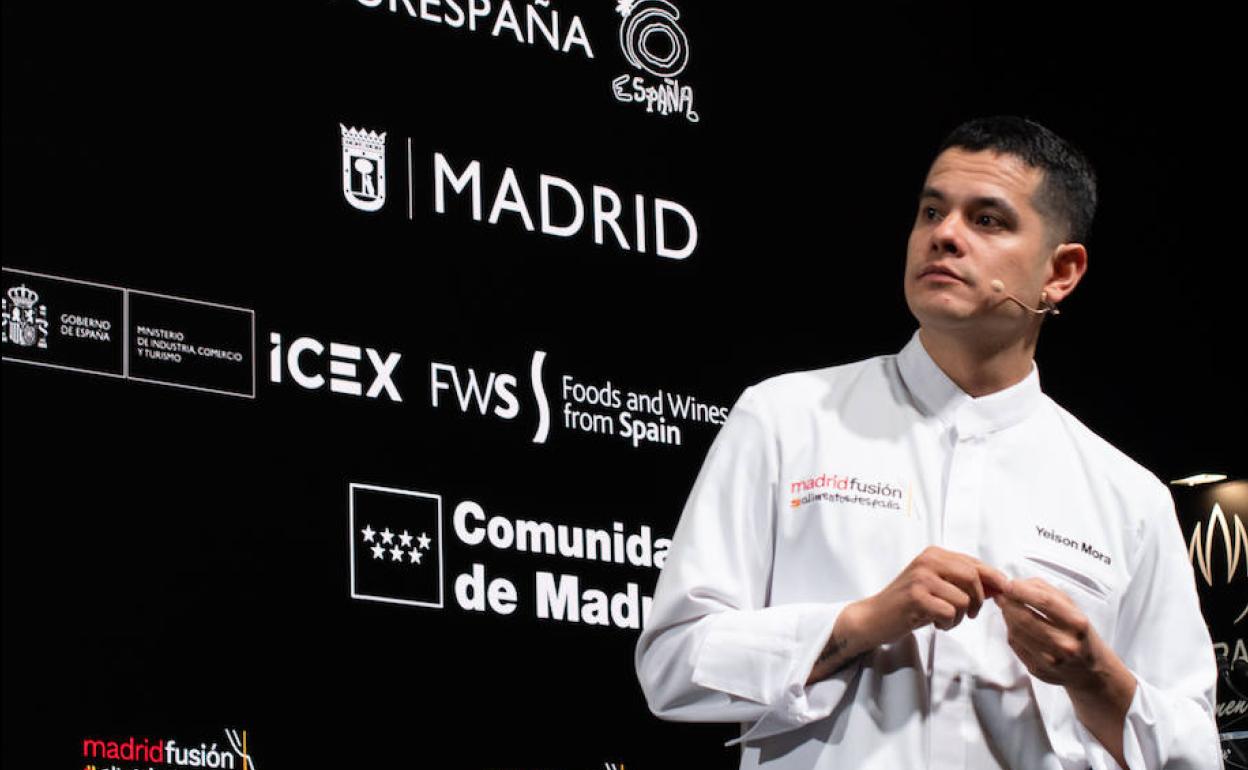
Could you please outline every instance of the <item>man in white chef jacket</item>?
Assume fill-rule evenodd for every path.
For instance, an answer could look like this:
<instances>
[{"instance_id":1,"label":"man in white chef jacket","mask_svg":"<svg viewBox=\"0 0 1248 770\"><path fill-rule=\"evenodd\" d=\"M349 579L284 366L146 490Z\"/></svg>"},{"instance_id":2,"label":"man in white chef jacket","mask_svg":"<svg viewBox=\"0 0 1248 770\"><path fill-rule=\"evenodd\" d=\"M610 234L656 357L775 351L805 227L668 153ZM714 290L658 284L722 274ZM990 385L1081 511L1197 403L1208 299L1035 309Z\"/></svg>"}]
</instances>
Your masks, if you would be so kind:
<instances>
[{"instance_id":1,"label":"man in white chef jacket","mask_svg":"<svg viewBox=\"0 0 1248 770\"><path fill-rule=\"evenodd\" d=\"M951 133L927 173L910 236L904 277L905 295L920 328L898 354L771 378L744 390L710 449L682 513L636 653L636 670L651 710L666 720L741 722L742 768L1094 770L1222 767L1214 716L1216 665L1171 497L1158 478L1104 441L1042 392L1033 358L1042 321L1075 289L1087 267L1086 239L1096 202L1094 173L1081 153L1043 127L1019 117L973 120Z\"/></svg>"}]
</instances>

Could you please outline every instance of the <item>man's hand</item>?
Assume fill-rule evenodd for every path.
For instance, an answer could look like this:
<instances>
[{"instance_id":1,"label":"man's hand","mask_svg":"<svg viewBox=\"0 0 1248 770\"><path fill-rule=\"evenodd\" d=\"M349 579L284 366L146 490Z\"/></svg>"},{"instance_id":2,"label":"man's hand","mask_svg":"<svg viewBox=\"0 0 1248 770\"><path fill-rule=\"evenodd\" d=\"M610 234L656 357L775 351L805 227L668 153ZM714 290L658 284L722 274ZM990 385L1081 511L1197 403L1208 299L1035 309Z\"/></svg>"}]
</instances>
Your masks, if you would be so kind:
<instances>
[{"instance_id":1,"label":"man's hand","mask_svg":"<svg viewBox=\"0 0 1248 770\"><path fill-rule=\"evenodd\" d=\"M930 623L942 630L950 630L966 617L976 618L985 600L1004 593L1010 582L1006 575L973 557L930 545L922 552L881 592L864 600L866 620L874 644L891 643Z\"/></svg>"},{"instance_id":2,"label":"man's hand","mask_svg":"<svg viewBox=\"0 0 1248 770\"><path fill-rule=\"evenodd\" d=\"M929 545L880 593L849 605L843 610L827 643L808 677L808 684L827 678L853 657L879 645L894 642L916 629L932 623L945 631L957 625L967 616L976 618L984 601L1005 591L1009 583L1008 576L970 556Z\"/></svg>"},{"instance_id":3,"label":"man's hand","mask_svg":"<svg viewBox=\"0 0 1248 770\"><path fill-rule=\"evenodd\" d=\"M1126 767L1122 747L1125 717L1134 696L1136 680L1113 650L1104 642L1086 616L1066 594L1038 577L1010 583L1007 591L996 599L1006 624L1008 643L1031 674L1045 682L1065 687L1080 720L1122 767Z\"/></svg>"}]
</instances>

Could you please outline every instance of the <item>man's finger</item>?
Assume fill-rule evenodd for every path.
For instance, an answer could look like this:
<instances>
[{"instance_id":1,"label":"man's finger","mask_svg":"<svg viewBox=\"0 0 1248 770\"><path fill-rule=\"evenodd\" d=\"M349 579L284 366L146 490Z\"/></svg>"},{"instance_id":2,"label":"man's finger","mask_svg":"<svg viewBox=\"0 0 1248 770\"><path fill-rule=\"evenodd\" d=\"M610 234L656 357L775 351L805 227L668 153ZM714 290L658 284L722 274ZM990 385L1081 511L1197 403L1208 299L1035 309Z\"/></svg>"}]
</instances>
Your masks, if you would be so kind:
<instances>
[{"instance_id":1,"label":"man's finger","mask_svg":"<svg viewBox=\"0 0 1248 770\"><path fill-rule=\"evenodd\" d=\"M943 630L948 630L957 624L961 618L961 614L957 607L934 594L929 593L922 600L921 607L925 622L921 625L930 623Z\"/></svg>"},{"instance_id":2,"label":"man's finger","mask_svg":"<svg viewBox=\"0 0 1248 770\"><path fill-rule=\"evenodd\" d=\"M1010 647L1031 672L1049 683L1058 683L1061 669L1073 653L1066 649L1060 639L1060 632L1053 626L1037 617L1031 608L1003 597L998 601L1009 630Z\"/></svg>"},{"instance_id":3,"label":"man's finger","mask_svg":"<svg viewBox=\"0 0 1248 770\"><path fill-rule=\"evenodd\" d=\"M1055 671L1076 658L1086 656L1086 649L1082 632L1056 625L1035 615L1035 611L1028 606L1003 597L999 601L1010 634L1018 638L1022 644L1033 646L1045 656L1046 664L1054 667Z\"/></svg>"},{"instance_id":4,"label":"man's finger","mask_svg":"<svg viewBox=\"0 0 1248 770\"><path fill-rule=\"evenodd\" d=\"M985 593L985 598L993 598L998 595L1005 594L1008 590L1011 580L1005 573L978 560L975 560L980 580L983 585Z\"/></svg>"},{"instance_id":5,"label":"man's finger","mask_svg":"<svg viewBox=\"0 0 1248 770\"><path fill-rule=\"evenodd\" d=\"M1028 646L1040 650L1053 646L1055 639L1055 630L1047 621L1028 606L1005 597L1000 597L998 603L1010 634L1019 639Z\"/></svg>"},{"instance_id":6,"label":"man's finger","mask_svg":"<svg viewBox=\"0 0 1248 770\"><path fill-rule=\"evenodd\" d=\"M979 606L975 603L973 595L967 593L963 587L955 583L943 580L939 580L928 590L936 597L947 603L960 613L965 613L973 617Z\"/></svg>"},{"instance_id":7,"label":"man's finger","mask_svg":"<svg viewBox=\"0 0 1248 770\"><path fill-rule=\"evenodd\" d=\"M984 593L983 588L979 581L977 571L969 558L954 553L953 558L941 565L938 571L938 576L950 586L955 588L966 599L962 605L970 617L976 617L984 600Z\"/></svg>"},{"instance_id":8,"label":"man's finger","mask_svg":"<svg viewBox=\"0 0 1248 770\"><path fill-rule=\"evenodd\" d=\"M1063 592L1037 577L1025 580L1015 580L1010 584L1008 597L1028 605L1037 610L1051 623L1067 628L1071 628L1077 625L1079 613L1078 608Z\"/></svg>"}]
</instances>

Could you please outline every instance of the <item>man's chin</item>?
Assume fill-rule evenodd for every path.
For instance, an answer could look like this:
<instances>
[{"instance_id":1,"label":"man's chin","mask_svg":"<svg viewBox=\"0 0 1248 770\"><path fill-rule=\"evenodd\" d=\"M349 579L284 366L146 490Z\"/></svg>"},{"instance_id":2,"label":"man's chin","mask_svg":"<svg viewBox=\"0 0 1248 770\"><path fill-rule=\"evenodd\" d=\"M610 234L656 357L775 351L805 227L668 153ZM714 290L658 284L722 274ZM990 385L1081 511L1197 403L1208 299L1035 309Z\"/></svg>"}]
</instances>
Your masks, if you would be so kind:
<instances>
[{"instance_id":1,"label":"man's chin","mask_svg":"<svg viewBox=\"0 0 1248 770\"><path fill-rule=\"evenodd\" d=\"M982 312L978 312L974 309L944 305L936 307L928 306L912 308L912 312L922 327L937 330L963 330L981 325L984 320Z\"/></svg>"}]
</instances>

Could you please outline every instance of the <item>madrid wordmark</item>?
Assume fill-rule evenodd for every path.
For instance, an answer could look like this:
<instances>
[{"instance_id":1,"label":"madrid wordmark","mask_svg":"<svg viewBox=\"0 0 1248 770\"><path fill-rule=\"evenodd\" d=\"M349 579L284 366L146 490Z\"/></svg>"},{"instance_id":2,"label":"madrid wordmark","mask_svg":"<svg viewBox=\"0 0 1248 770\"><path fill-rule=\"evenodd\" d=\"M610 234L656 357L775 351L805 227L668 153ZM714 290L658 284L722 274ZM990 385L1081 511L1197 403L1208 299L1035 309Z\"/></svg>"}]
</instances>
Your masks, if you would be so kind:
<instances>
[{"instance_id":1,"label":"madrid wordmark","mask_svg":"<svg viewBox=\"0 0 1248 770\"><path fill-rule=\"evenodd\" d=\"M646 253L651 247L658 256L673 259L685 259L693 253L698 243L698 226L692 213L681 203L656 197L648 203L645 195L639 193L632 196L631 212L626 213L626 199L608 187L593 184L586 192L564 178L549 174L539 174L535 184L522 185L515 171L507 166L498 178L487 215L483 199L483 186L494 178L484 175L480 161L475 159L457 168L439 151L433 155L434 207L437 214L453 215L467 208L473 220L493 225L513 223L532 233L537 228L544 235L567 238L580 236L583 230L592 230L592 240L596 245ZM466 196L467 203L450 204L450 196ZM536 198L538 219L535 225L533 203Z\"/></svg>"}]
</instances>

